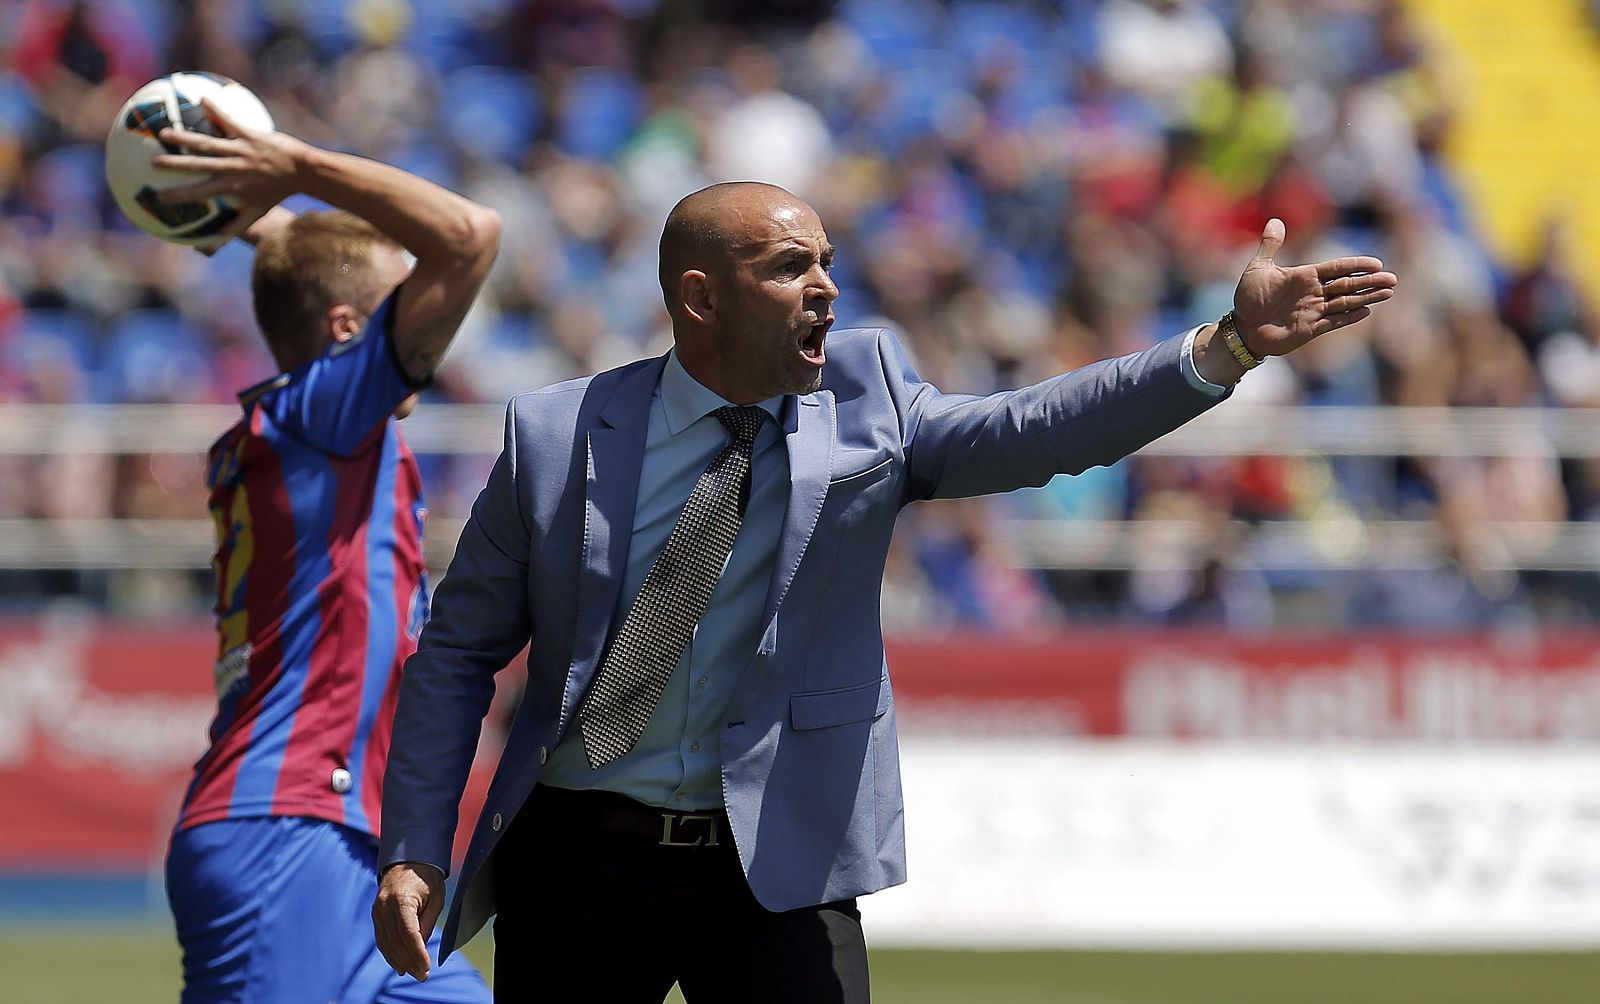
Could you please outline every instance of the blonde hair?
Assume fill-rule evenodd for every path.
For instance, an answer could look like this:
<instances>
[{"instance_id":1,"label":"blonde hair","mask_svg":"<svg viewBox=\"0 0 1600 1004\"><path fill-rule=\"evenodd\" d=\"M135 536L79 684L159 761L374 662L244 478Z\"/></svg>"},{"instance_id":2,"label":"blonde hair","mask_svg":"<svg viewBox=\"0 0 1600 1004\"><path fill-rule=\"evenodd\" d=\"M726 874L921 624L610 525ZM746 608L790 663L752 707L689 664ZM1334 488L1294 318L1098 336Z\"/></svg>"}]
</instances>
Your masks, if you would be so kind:
<instances>
[{"instance_id":1,"label":"blonde hair","mask_svg":"<svg viewBox=\"0 0 1600 1004\"><path fill-rule=\"evenodd\" d=\"M347 304L368 315L377 308L379 297L386 293L374 262L374 252L379 246L399 246L368 222L348 212L335 210L302 214L262 239L256 250L252 274L252 296L257 323L280 366L287 370L318 356L323 349L322 320L333 306Z\"/></svg>"}]
</instances>

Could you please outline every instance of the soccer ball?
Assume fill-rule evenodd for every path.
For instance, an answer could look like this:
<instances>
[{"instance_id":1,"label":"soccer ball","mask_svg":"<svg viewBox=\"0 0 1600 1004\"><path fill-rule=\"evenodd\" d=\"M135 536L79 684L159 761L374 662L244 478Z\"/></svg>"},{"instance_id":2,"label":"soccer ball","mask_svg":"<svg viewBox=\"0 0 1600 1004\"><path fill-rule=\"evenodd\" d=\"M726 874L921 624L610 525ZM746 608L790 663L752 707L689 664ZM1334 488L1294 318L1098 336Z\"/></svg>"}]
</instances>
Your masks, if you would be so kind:
<instances>
[{"instance_id":1,"label":"soccer ball","mask_svg":"<svg viewBox=\"0 0 1600 1004\"><path fill-rule=\"evenodd\" d=\"M151 165L151 158L160 153L183 153L180 148L164 144L156 137L161 129L169 127L221 137L225 133L202 109L201 100L210 97L232 120L249 129L266 132L275 128L270 114L252 90L228 78L207 72L177 72L153 80L138 89L119 111L107 138L105 156L107 182L119 208L136 226L165 241L191 246L208 246L218 243L217 233L237 217L236 201L224 195L190 203L166 204L156 198L160 189L194 182L201 177L191 172L159 169Z\"/></svg>"}]
</instances>

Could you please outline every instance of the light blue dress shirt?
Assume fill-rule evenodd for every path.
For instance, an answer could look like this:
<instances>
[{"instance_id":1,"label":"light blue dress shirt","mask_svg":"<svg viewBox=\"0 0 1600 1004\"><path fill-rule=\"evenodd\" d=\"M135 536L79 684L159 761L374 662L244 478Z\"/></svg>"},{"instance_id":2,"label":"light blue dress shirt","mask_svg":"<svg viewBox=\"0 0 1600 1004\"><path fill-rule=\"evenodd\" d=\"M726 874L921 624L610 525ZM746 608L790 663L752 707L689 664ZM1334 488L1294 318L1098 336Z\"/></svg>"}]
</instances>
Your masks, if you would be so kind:
<instances>
[{"instance_id":1,"label":"light blue dress shirt","mask_svg":"<svg viewBox=\"0 0 1600 1004\"><path fill-rule=\"evenodd\" d=\"M793 422L793 398L775 397L759 404L774 420L765 424L753 446L751 495L733 550L690 643L673 672L638 743L628 754L596 770L589 767L579 726L574 721L552 754L541 781L557 788L612 790L646 804L688 811L722 807L719 724L741 673L757 652L762 626L759 622L777 550L790 484L784 422ZM614 636L704 469L729 440L725 428L710 412L730 404L690 376L674 353L669 355L652 400L625 578L610 630ZM1197 390L1219 396L1229 389L1203 380L1193 363L1193 344L1199 326L1185 333L1180 366L1187 381Z\"/></svg>"},{"instance_id":2,"label":"light blue dress shirt","mask_svg":"<svg viewBox=\"0 0 1600 1004\"><path fill-rule=\"evenodd\" d=\"M774 420L765 423L753 446L751 494L731 555L690 643L673 672L638 743L629 753L597 770L588 765L579 726L574 721L552 754L541 781L555 787L612 790L644 803L681 810L713 809L722 806L719 741L722 713L744 668L756 654L763 625L759 623L776 554L790 486L788 457L780 421L794 407L792 399L776 397L759 404ZM710 412L730 404L692 378L673 352L667 360L651 404L625 579L611 626L613 637L671 532L687 498L710 461L730 441L725 428Z\"/></svg>"}]
</instances>

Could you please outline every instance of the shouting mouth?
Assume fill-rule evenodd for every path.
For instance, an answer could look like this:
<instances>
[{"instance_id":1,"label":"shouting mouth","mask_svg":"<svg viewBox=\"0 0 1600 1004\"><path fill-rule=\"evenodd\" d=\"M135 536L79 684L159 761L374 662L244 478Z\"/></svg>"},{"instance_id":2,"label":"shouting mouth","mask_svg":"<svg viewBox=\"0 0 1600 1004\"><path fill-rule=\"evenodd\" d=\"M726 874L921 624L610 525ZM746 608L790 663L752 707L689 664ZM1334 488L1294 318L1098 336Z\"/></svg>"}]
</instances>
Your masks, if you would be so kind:
<instances>
[{"instance_id":1,"label":"shouting mouth","mask_svg":"<svg viewBox=\"0 0 1600 1004\"><path fill-rule=\"evenodd\" d=\"M805 329L798 346L800 354L807 362L820 367L825 361L824 344L827 332L835 319L830 315L815 324Z\"/></svg>"}]
</instances>

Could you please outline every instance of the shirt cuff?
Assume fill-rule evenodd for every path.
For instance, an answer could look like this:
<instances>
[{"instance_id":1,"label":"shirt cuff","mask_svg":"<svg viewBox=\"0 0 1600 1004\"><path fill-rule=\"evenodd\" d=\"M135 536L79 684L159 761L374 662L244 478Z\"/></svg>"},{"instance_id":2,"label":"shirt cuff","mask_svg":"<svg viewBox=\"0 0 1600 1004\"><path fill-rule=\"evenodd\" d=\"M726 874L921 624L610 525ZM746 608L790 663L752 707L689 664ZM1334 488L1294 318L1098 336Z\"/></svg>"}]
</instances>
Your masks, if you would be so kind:
<instances>
[{"instance_id":1,"label":"shirt cuff","mask_svg":"<svg viewBox=\"0 0 1600 1004\"><path fill-rule=\"evenodd\" d=\"M1193 355L1195 338L1204 325L1198 325L1184 334L1180 360L1180 368L1185 379L1195 390L1213 397L1225 396L1231 388L1208 381L1199 374Z\"/></svg>"}]
</instances>

